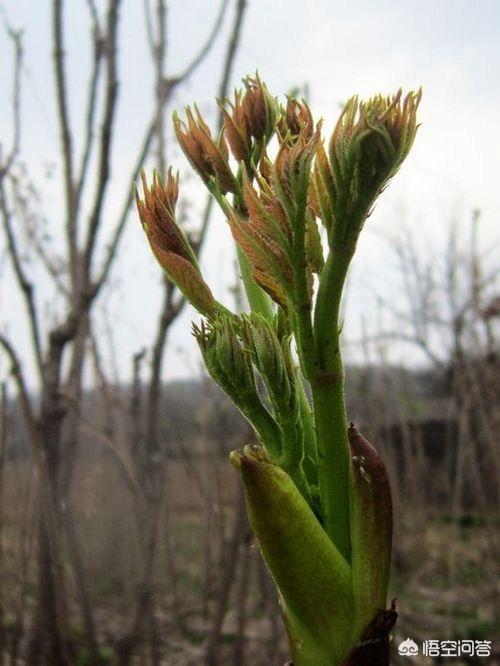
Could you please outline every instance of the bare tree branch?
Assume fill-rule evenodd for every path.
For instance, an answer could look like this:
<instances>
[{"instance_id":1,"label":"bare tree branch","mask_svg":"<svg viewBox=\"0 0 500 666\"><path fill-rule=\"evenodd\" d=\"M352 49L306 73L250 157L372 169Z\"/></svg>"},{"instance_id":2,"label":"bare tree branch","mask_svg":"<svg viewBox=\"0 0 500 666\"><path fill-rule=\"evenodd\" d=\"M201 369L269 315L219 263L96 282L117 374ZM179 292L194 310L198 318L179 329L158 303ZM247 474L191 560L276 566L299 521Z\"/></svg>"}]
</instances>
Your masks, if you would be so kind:
<instances>
[{"instance_id":1,"label":"bare tree branch","mask_svg":"<svg viewBox=\"0 0 500 666\"><path fill-rule=\"evenodd\" d=\"M153 453L159 449L159 412L161 391L160 387L162 366L166 340L170 327L185 306L185 298L181 295L175 298L178 289L165 277L163 282L164 288L164 297L155 340L152 350L152 356L147 419L146 444ZM240 39L246 1L239 0L236 10L226 55L223 65L222 78L219 87L219 98L226 97L237 48ZM212 197L208 195L199 235L194 245L195 253L199 255L205 238L212 208ZM158 158L158 170L165 171L163 148L159 148ZM159 125L157 129L159 146L164 146L163 133L163 126ZM218 127L222 125L222 114L219 110L218 119ZM157 66L157 74L161 76L161 62ZM158 62L162 57L161 51L157 51Z\"/></svg>"},{"instance_id":2,"label":"bare tree branch","mask_svg":"<svg viewBox=\"0 0 500 666\"><path fill-rule=\"evenodd\" d=\"M179 76L179 80L184 81L190 77L207 56L210 51L221 28L228 4L228 0L222 0L219 11L211 31L205 43L195 57Z\"/></svg>"},{"instance_id":3,"label":"bare tree branch","mask_svg":"<svg viewBox=\"0 0 500 666\"><path fill-rule=\"evenodd\" d=\"M24 299L27 311L36 362L40 377L42 379L43 369L43 365L42 346L38 316L35 304L34 291L33 285L26 274L21 260L16 238L12 226L10 213L5 194L4 179L0 177L0 208L2 216L3 225L7 240L8 251L13 265L15 275Z\"/></svg>"},{"instance_id":4,"label":"bare tree branch","mask_svg":"<svg viewBox=\"0 0 500 666\"><path fill-rule=\"evenodd\" d=\"M70 267L75 279L77 248L77 238L76 219L75 196L73 176L73 152L72 135L70 126L68 106L68 96L64 63L65 56L64 47L63 0L53 0L53 38L54 48L53 55L55 72L56 96L59 123L61 139L64 170L64 183L66 203L66 227Z\"/></svg>"},{"instance_id":5,"label":"bare tree branch","mask_svg":"<svg viewBox=\"0 0 500 666\"><path fill-rule=\"evenodd\" d=\"M106 281L115 258L121 238L125 229L133 197L133 189L132 185L124 198L112 238L108 246L106 256L99 274L94 283L93 289L97 295ZM148 154L155 133L156 119L156 113L155 118L150 124L144 138L137 158L129 179L130 184L136 182L141 169Z\"/></svg>"},{"instance_id":6,"label":"bare tree branch","mask_svg":"<svg viewBox=\"0 0 500 666\"><path fill-rule=\"evenodd\" d=\"M447 368L447 363L439 358L432 350L426 340L415 335L403 333L399 331L386 331L373 335L364 335L362 340L349 340L349 346L352 346L371 343L378 343L384 341L397 341L415 345L420 348L429 359L435 367L444 370Z\"/></svg>"},{"instance_id":7,"label":"bare tree branch","mask_svg":"<svg viewBox=\"0 0 500 666\"><path fill-rule=\"evenodd\" d=\"M10 360L11 364L11 373L16 383L20 399L24 417L29 428L32 433L36 430L36 419L29 395L27 384L19 357L11 342L2 334L0 334L0 343Z\"/></svg>"},{"instance_id":8,"label":"bare tree branch","mask_svg":"<svg viewBox=\"0 0 500 666\"><path fill-rule=\"evenodd\" d=\"M162 102L162 90L165 77L164 73L167 48L167 35L166 8L164 0L158 0L156 10L156 23L158 31L157 39L153 46L153 51L156 73L157 124L156 130L157 140L157 150L158 156L157 165L160 173L164 173L166 169L166 144L164 114L165 108Z\"/></svg>"},{"instance_id":9,"label":"bare tree branch","mask_svg":"<svg viewBox=\"0 0 500 666\"><path fill-rule=\"evenodd\" d=\"M29 194L35 199L35 205L37 209L40 199L33 185L28 182L28 196L23 192L22 187L26 187L26 174L19 176L11 171L8 176L12 191L13 213L21 222L29 239L30 244L47 272L53 280L55 285L59 291L66 299L70 300L70 290L64 279L64 273L66 269L66 265L62 258L50 253L49 249L43 241L43 233L42 229L43 221L38 212L33 212L30 208Z\"/></svg>"},{"instance_id":10,"label":"bare tree branch","mask_svg":"<svg viewBox=\"0 0 500 666\"><path fill-rule=\"evenodd\" d=\"M149 0L143 0L146 30L148 44L150 48L152 57L155 58L155 40L153 28L152 13Z\"/></svg>"},{"instance_id":11,"label":"bare tree branch","mask_svg":"<svg viewBox=\"0 0 500 666\"><path fill-rule=\"evenodd\" d=\"M75 194L75 206L77 211L85 183L87 175L90 158L92 150L94 134L94 123L96 111L97 94L100 76L102 70L101 66L104 53L104 43L101 34L98 15L95 5L89 0L88 1L89 11L91 15L92 25L92 39L93 51L92 70L90 78L86 117L85 120L85 136L77 186Z\"/></svg>"},{"instance_id":12,"label":"bare tree branch","mask_svg":"<svg viewBox=\"0 0 500 666\"><path fill-rule=\"evenodd\" d=\"M139 485L134 473L134 466L127 453L119 449L111 438L107 436L94 427L93 424L80 415L80 431L88 434L97 439L113 453L117 460L123 473L129 489L135 495L139 489Z\"/></svg>"},{"instance_id":13,"label":"bare tree branch","mask_svg":"<svg viewBox=\"0 0 500 666\"><path fill-rule=\"evenodd\" d=\"M96 195L90 219L84 251L82 271L85 281L89 280L92 256L102 212L104 198L109 178L112 135L114 125L113 121L115 112L118 88L117 67L117 41L120 0L109 0L107 17L106 38L106 47L107 67L105 107L101 135L100 149L98 162L99 166Z\"/></svg>"},{"instance_id":14,"label":"bare tree branch","mask_svg":"<svg viewBox=\"0 0 500 666\"><path fill-rule=\"evenodd\" d=\"M20 115L21 107L21 77L23 60L24 54L22 44L22 31L16 31L6 24L7 33L13 42L14 48L14 61L13 94L12 102L13 110L13 134L12 145L3 165L2 163L0 150L0 178L4 177L10 170L19 151L21 131Z\"/></svg>"},{"instance_id":15,"label":"bare tree branch","mask_svg":"<svg viewBox=\"0 0 500 666\"><path fill-rule=\"evenodd\" d=\"M113 263L119 244L128 220L128 216L133 198L133 188L131 187L124 199L106 255L99 275L95 281L93 288L96 294L100 291L106 280ZM212 47L222 26L222 18L219 13L212 31L204 46L198 55L181 75L162 80L161 110L166 105L174 89L189 78L201 63L199 56L202 52L206 56ZM146 131L136 160L129 179L130 184L136 182L150 149L151 143L155 136L159 115L158 104ZM237 15L232 34L228 52L235 51L239 36L245 2L238 0ZM221 11L226 9L228 0L224 0L221 6ZM226 58L226 63L231 60L228 54ZM226 76L229 80L230 69ZM225 71L229 68L226 64Z\"/></svg>"},{"instance_id":16,"label":"bare tree branch","mask_svg":"<svg viewBox=\"0 0 500 666\"><path fill-rule=\"evenodd\" d=\"M241 36L244 14L246 7L246 0L238 0L236 10L235 18L223 69L223 74L218 93L218 99L222 99L226 98L228 94L229 84L233 67L236 52ZM206 233L211 214L213 203L213 197L208 195L199 235L199 246L201 247ZM218 120L218 128L221 129L223 117L219 109Z\"/></svg>"}]
</instances>

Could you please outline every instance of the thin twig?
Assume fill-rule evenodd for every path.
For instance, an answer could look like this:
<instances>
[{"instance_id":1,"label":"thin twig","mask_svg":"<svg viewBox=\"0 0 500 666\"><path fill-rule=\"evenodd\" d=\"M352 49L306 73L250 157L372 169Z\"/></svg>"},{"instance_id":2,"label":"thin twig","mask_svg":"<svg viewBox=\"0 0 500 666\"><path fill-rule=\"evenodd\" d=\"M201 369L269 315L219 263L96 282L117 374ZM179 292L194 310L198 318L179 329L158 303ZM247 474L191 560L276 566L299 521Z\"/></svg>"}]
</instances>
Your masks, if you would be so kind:
<instances>
[{"instance_id":1,"label":"thin twig","mask_svg":"<svg viewBox=\"0 0 500 666\"><path fill-rule=\"evenodd\" d=\"M85 118L85 134L84 145L79 172L78 182L76 187L75 198L75 206L78 211L79 203L83 190L88 172L90 157L94 143L94 124L96 111L97 93L100 77L102 69L101 66L104 53L104 44L101 33L97 11L95 5L89 0L88 1L89 11L91 15L92 25L92 37L93 53L92 70L90 78L86 117Z\"/></svg>"},{"instance_id":2,"label":"thin twig","mask_svg":"<svg viewBox=\"0 0 500 666\"><path fill-rule=\"evenodd\" d=\"M29 429L33 433L36 429L36 418L28 391L27 384L19 357L11 342L2 334L0 334L0 343L10 360L11 364L11 373L15 381L18 391L24 417Z\"/></svg>"},{"instance_id":3,"label":"thin twig","mask_svg":"<svg viewBox=\"0 0 500 666\"><path fill-rule=\"evenodd\" d=\"M22 31L16 31L6 24L7 34L12 39L14 46L14 65L13 88L13 99L12 103L13 109L13 134L12 145L4 164L0 163L0 178L6 175L10 170L19 151L20 146L21 130L20 114L21 112L21 77L24 54L22 43Z\"/></svg>"},{"instance_id":4,"label":"thin twig","mask_svg":"<svg viewBox=\"0 0 500 666\"><path fill-rule=\"evenodd\" d=\"M222 0L219 11L212 29L205 43L192 61L183 71L178 78L183 82L191 76L198 67L204 60L210 51L221 28L228 4L228 0Z\"/></svg>"},{"instance_id":5,"label":"thin twig","mask_svg":"<svg viewBox=\"0 0 500 666\"><path fill-rule=\"evenodd\" d=\"M76 271L77 237L74 184L73 177L73 152L72 135L70 126L68 106L68 95L64 63L65 57L64 47L63 0L53 0L53 36L54 50L53 54L55 73L56 97L61 140L61 145L64 169L64 184L66 203L66 228L70 265L73 271Z\"/></svg>"},{"instance_id":6,"label":"thin twig","mask_svg":"<svg viewBox=\"0 0 500 666\"><path fill-rule=\"evenodd\" d=\"M103 202L109 179L112 140L118 88L117 63L117 42L120 0L109 0L107 17L106 38L107 71L104 116L101 131L101 138L98 162L99 166L97 181L97 190L89 222L83 258L82 272L85 280L89 279L92 257L103 207Z\"/></svg>"},{"instance_id":7,"label":"thin twig","mask_svg":"<svg viewBox=\"0 0 500 666\"><path fill-rule=\"evenodd\" d=\"M21 259L16 238L12 227L11 216L5 195L4 180L0 178L0 208L4 230L6 235L8 250L13 266L17 281L23 295L26 307L30 327L36 362L40 378L42 378L43 368L42 345L37 310L35 305L34 288L25 271Z\"/></svg>"},{"instance_id":8,"label":"thin twig","mask_svg":"<svg viewBox=\"0 0 500 666\"><path fill-rule=\"evenodd\" d=\"M236 51L240 41L244 15L246 7L246 0L238 0L234 22L223 69L223 76L219 88L218 95L218 99L223 99L227 97ZM199 234L198 246L200 250L207 231L213 204L213 197L209 195L206 202L202 223ZM217 124L219 131L222 125L223 115L219 109Z\"/></svg>"},{"instance_id":9,"label":"thin twig","mask_svg":"<svg viewBox=\"0 0 500 666\"><path fill-rule=\"evenodd\" d=\"M124 198L111 240L100 273L94 283L94 290L96 294L101 290L106 280L114 261L120 241L126 226L130 209L133 199L133 188L131 187ZM205 58L213 46L218 33L222 25L220 11L213 28L206 43L197 56L181 75L168 78L163 81L161 110L166 105L174 89L187 80L202 62L199 56L202 52ZM138 155L129 178L130 183L136 182L145 160L150 150L151 144L155 136L159 112L157 107L145 133ZM239 26L235 42L235 28L233 31L230 44L234 43L233 51L235 51L241 26L243 10L239 6L246 4L240 0L238 4L237 15L240 19L235 23L235 27ZM227 4L227 0L222 3L221 9Z\"/></svg>"}]
</instances>

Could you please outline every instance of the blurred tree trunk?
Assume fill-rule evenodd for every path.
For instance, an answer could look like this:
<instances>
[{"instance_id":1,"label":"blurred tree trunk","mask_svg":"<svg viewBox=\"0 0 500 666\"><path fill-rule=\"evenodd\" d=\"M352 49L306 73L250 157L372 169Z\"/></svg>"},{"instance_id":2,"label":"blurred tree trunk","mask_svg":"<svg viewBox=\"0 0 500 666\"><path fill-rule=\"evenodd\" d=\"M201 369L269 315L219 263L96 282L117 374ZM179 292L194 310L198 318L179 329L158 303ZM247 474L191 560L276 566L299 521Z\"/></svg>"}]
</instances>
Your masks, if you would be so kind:
<instances>
[{"instance_id":1,"label":"blurred tree trunk","mask_svg":"<svg viewBox=\"0 0 500 666\"><path fill-rule=\"evenodd\" d=\"M228 608L231 590L236 577L239 552L248 524L245 499L242 484L238 484L238 495L231 532L223 550L220 570L221 574L216 598L212 624L208 637L204 664L208 666L216 666L220 663L218 654L223 624Z\"/></svg>"}]
</instances>

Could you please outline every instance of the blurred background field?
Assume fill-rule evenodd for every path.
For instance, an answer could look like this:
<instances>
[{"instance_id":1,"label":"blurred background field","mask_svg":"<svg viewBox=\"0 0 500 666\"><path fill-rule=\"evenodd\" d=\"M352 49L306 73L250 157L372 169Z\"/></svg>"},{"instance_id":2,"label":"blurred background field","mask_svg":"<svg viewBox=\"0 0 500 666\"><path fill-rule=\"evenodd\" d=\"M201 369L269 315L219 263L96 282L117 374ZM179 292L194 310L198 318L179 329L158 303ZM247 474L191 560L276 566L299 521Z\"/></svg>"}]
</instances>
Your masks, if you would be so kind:
<instances>
[{"instance_id":1,"label":"blurred background field","mask_svg":"<svg viewBox=\"0 0 500 666\"><path fill-rule=\"evenodd\" d=\"M159 529L150 581L143 576L152 545L146 542L140 447L129 437L134 428L129 388L107 386L107 397L90 391L85 397L84 432L68 500L76 539L64 548L61 561L67 571L66 596L68 629L78 664L88 663L88 649L78 585L84 584L94 619L102 663L148 663L153 652L165 664L283 664L288 655L275 592L247 523L237 475L228 463L227 452L249 440L247 426L226 398L207 381L166 385L162 401L162 435L167 445L156 460L164 492L158 512ZM360 416L359 423L383 451L390 470L396 510L396 530L391 595L398 600L399 619L394 636L395 645L408 636L420 643L431 638L458 640L493 640L497 638L500 618L499 589L499 511L495 504L496 482L485 442L467 420L460 428L450 397L431 372L419 373L380 366L350 368L348 374L352 407ZM2 631L6 664L17 642L20 650L29 633L37 595L34 542L37 514L36 469L27 454L15 402L9 408L8 453L3 462L2 523ZM441 405L448 403L449 419L417 417L431 412L433 398ZM480 379L487 378L489 364L481 368ZM493 404L485 413L491 419L497 411ZM456 663L485 663L479 658ZM427 663L422 656L413 663Z\"/></svg>"}]
</instances>

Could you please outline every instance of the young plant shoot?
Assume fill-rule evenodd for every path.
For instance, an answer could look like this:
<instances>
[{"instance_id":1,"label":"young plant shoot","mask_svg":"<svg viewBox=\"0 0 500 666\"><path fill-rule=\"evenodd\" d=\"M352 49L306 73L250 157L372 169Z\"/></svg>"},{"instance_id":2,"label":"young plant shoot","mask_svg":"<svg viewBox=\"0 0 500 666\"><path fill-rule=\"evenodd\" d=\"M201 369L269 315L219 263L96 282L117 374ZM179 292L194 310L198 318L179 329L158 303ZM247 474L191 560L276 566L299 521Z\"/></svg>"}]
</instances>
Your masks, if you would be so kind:
<instances>
[{"instance_id":1,"label":"young plant shoot","mask_svg":"<svg viewBox=\"0 0 500 666\"><path fill-rule=\"evenodd\" d=\"M315 122L305 101L289 98L284 107L273 97L258 76L245 78L244 89L235 93L233 101L219 100L224 126L214 137L197 108L187 108L184 119L174 113L174 129L184 153L222 210L235 240L240 269L251 313L235 315L215 299L201 273L197 257L177 221L178 178L169 170L164 183L155 172L150 186L143 174L143 195L136 194L138 212L151 249L164 271L204 319L192 327L207 369L253 427L256 439L241 451L233 451L229 459L240 472L245 486L249 518L261 551L277 587L295 666L333 666L389 663L389 635L397 616L393 605L386 611L392 536L392 510L390 490L384 464L374 447L347 421L344 397L344 373L340 345L340 309L343 289L358 237L378 198L409 153L416 134L420 92L361 100L354 96L347 103L327 144L323 141L321 121Z\"/></svg>"}]
</instances>

